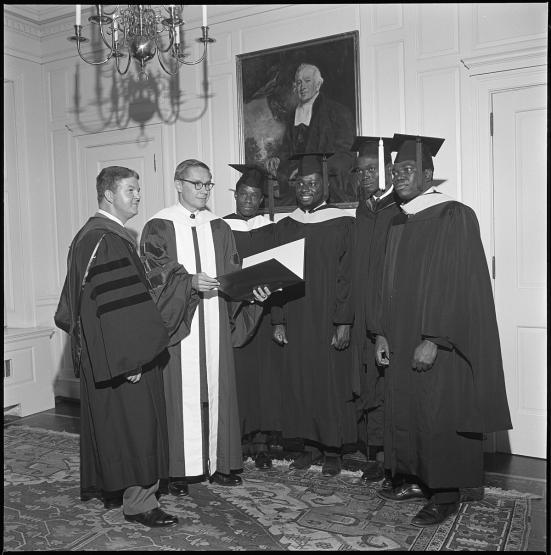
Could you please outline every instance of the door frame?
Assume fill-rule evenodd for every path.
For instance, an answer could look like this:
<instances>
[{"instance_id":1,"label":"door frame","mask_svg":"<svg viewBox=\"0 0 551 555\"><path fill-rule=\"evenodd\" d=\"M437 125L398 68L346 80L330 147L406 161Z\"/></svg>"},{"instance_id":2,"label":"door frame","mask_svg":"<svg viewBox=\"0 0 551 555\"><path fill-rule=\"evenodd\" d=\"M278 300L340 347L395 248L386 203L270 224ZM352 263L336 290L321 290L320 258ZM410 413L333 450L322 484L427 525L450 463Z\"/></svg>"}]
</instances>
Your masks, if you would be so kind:
<instances>
[{"instance_id":1,"label":"door frame","mask_svg":"<svg viewBox=\"0 0 551 555\"><path fill-rule=\"evenodd\" d=\"M495 254L494 185L493 152L493 139L490 126L490 115L492 111L492 97L496 93L539 85L547 85L547 65L505 70L501 69L479 74L470 73L467 69L462 76L462 82L466 99L462 116L463 135L461 149L462 161L461 166L463 182L469 187L464 186L462 201L473 208L478 217L481 237L491 278L492 291L495 299L495 280L491 274L492 260ZM496 452L496 433L490 433L484 444L484 451L489 452Z\"/></svg>"}]
</instances>

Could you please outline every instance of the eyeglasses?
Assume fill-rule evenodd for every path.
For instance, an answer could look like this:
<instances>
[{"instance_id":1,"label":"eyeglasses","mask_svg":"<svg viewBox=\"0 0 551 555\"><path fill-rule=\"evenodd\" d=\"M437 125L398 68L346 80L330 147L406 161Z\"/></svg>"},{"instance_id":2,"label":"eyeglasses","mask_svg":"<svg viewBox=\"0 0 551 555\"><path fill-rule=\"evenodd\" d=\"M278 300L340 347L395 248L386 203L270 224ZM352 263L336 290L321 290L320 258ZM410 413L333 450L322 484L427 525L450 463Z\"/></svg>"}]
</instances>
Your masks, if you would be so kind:
<instances>
[{"instance_id":1,"label":"eyeglasses","mask_svg":"<svg viewBox=\"0 0 551 555\"><path fill-rule=\"evenodd\" d=\"M196 190L200 190L203 186L207 191L209 191L214 187L215 183L211 182L203 183L199 181L192 181L185 179L179 179L179 181L182 181L187 182L193 184Z\"/></svg>"}]
</instances>

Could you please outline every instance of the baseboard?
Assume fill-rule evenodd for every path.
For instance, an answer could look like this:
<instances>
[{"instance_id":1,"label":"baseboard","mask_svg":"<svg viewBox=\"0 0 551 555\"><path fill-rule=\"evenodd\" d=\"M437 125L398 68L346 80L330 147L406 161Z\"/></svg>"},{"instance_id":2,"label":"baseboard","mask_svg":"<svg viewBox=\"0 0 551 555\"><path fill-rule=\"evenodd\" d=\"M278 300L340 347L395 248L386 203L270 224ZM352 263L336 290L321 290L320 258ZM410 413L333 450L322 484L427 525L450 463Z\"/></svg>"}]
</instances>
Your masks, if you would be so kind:
<instances>
[{"instance_id":1,"label":"baseboard","mask_svg":"<svg viewBox=\"0 0 551 555\"><path fill-rule=\"evenodd\" d=\"M54 390L55 397L61 397L71 399L80 400L80 383L78 379L74 377L58 377L55 383Z\"/></svg>"}]
</instances>

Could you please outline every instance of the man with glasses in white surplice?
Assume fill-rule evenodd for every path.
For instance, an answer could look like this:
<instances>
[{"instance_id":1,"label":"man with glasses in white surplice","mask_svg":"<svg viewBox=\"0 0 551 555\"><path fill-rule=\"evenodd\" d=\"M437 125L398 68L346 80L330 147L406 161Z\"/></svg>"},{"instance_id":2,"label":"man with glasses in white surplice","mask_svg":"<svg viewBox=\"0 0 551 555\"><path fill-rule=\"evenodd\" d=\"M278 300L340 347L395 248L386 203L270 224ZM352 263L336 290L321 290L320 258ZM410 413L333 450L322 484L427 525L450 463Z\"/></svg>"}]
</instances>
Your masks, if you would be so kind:
<instances>
[{"instance_id":1,"label":"man with glasses in white surplice","mask_svg":"<svg viewBox=\"0 0 551 555\"><path fill-rule=\"evenodd\" d=\"M242 468L241 436L238 417L233 348L245 342L254 331L255 326L263 311L261 304L271 293L266 288L253 290L257 302L249 303L234 302L219 294L217 277L240 269L240 262L232 231L226 222L208 210L207 201L214 186L210 169L202 162L191 158L180 163L175 170L174 182L178 195L178 203L158 212L145 224L141 238L141 254L161 264L177 260L192 276L192 286L198 293L200 300L189 329L178 328L171 336L169 345L170 359L165 370L165 391L169 440L169 476L168 487L162 485L161 490L176 496L188 494L188 481L201 481L206 478L220 485L235 486L242 482L237 472ZM168 323L182 300L174 296L158 308Z\"/></svg>"}]
</instances>

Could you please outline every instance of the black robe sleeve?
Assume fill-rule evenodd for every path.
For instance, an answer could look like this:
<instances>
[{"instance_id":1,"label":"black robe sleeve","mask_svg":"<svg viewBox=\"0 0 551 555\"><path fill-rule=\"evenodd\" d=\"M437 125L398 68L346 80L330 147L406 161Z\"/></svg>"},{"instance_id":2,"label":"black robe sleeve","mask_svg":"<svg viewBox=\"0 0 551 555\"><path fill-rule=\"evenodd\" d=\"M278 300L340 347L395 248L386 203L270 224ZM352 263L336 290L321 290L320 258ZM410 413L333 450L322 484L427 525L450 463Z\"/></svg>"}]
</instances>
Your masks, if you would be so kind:
<instances>
[{"instance_id":1,"label":"black robe sleeve","mask_svg":"<svg viewBox=\"0 0 551 555\"><path fill-rule=\"evenodd\" d=\"M344 227L344 231L342 235L342 239L339 258L337 262L336 303L334 311L333 322L335 325L344 324L352 324L354 320L354 311L352 293L352 268L354 248L354 220L350 218L342 218Z\"/></svg>"},{"instance_id":2,"label":"black robe sleeve","mask_svg":"<svg viewBox=\"0 0 551 555\"><path fill-rule=\"evenodd\" d=\"M255 333L260 322L263 311L263 307L255 302L251 304L247 302L227 300L228 313L230 324L232 344L235 347L240 347L247 343ZM219 264L222 268L220 275L237 271L241 269L241 259L238 252L234 235L230 227L222 220L215 220L213 231L216 229L221 236L223 256Z\"/></svg>"},{"instance_id":3,"label":"black robe sleeve","mask_svg":"<svg viewBox=\"0 0 551 555\"><path fill-rule=\"evenodd\" d=\"M139 259L133 247L118 235L107 233L100 243L94 260L90 268L82 294L80 314L84 344L95 382L103 382L140 371L142 366L150 362L165 349L168 343L168 334L161 317L149 293ZM88 260L79 260L76 254L76 262L82 267Z\"/></svg>"},{"instance_id":4,"label":"black robe sleeve","mask_svg":"<svg viewBox=\"0 0 551 555\"><path fill-rule=\"evenodd\" d=\"M161 219L153 219L145 224L141 237L140 250L141 256L151 287L151 293L162 316L170 336L170 345L175 345L183 339L190 333L191 323L199 301L198 292L192 288L192 277L181 264L177 263L177 254L175 250L174 229L172 222Z\"/></svg>"},{"instance_id":5,"label":"black robe sleeve","mask_svg":"<svg viewBox=\"0 0 551 555\"><path fill-rule=\"evenodd\" d=\"M499 338L493 297L488 269L480 236L478 222L472 209L458 202L452 202L446 207L441 215L440 230L435 246L422 297L424 301L421 332L423 338L432 339L438 344L452 347L467 360L471 369L476 398L477 412L482 420L482 424L465 422L463 431L479 430L489 432L511 428L511 424L506 395Z\"/></svg>"}]
</instances>

